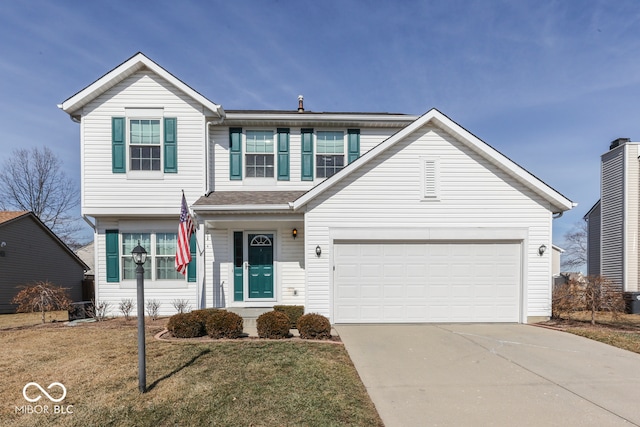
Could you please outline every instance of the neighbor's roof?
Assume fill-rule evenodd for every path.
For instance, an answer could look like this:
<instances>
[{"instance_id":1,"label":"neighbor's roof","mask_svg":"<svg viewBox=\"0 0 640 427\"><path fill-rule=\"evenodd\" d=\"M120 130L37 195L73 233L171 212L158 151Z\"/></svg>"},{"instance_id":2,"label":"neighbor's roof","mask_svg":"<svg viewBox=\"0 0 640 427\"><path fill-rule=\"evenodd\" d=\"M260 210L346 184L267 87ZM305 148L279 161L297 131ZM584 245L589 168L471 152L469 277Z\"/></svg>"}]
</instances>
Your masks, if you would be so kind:
<instances>
[{"instance_id":1,"label":"neighbor's roof","mask_svg":"<svg viewBox=\"0 0 640 427\"><path fill-rule=\"evenodd\" d=\"M427 124L432 124L448 132L461 142L497 166L518 181L548 201L552 206L554 212L562 212L572 209L576 204L504 155L456 123L438 110L433 108L410 124L364 154L339 172L319 184L296 200L293 204L293 209L298 209L312 200L374 159L380 154L404 139Z\"/></svg>"},{"instance_id":2,"label":"neighbor's roof","mask_svg":"<svg viewBox=\"0 0 640 427\"><path fill-rule=\"evenodd\" d=\"M146 68L152 71L167 81L187 95L201 104L212 113L220 117L224 117L225 113L221 105L215 104L169 72L140 52L139 52L89 85L58 105L65 112L74 117L81 108L114 86L135 73Z\"/></svg>"},{"instance_id":3,"label":"neighbor's roof","mask_svg":"<svg viewBox=\"0 0 640 427\"><path fill-rule=\"evenodd\" d=\"M2 224L25 215L29 214L29 212L27 211L0 211L0 224Z\"/></svg>"}]
</instances>

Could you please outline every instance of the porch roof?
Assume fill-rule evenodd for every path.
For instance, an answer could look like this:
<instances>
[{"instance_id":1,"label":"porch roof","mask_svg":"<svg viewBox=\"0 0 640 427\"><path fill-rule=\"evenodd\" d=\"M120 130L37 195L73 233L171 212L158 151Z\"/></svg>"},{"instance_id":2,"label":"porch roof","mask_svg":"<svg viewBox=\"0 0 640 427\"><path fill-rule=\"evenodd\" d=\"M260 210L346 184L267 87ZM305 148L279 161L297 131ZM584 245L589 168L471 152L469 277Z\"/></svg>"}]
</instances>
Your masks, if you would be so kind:
<instances>
[{"instance_id":1,"label":"porch roof","mask_svg":"<svg viewBox=\"0 0 640 427\"><path fill-rule=\"evenodd\" d=\"M306 191L220 191L218 192L212 192L199 198L192 206L194 211L205 211L209 212L216 211L227 211L232 210L236 211L273 210L292 210L290 204L299 197L306 193Z\"/></svg>"}]
</instances>

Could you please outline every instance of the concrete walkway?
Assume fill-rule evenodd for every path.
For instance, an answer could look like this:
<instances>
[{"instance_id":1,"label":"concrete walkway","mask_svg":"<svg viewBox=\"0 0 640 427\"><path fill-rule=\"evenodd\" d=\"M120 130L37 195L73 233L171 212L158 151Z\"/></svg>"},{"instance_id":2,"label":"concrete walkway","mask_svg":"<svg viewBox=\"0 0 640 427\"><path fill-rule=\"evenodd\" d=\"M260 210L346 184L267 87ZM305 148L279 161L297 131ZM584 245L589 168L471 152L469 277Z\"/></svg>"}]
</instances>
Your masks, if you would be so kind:
<instances>
[{"instance_id":1,"label":"concrete walkway","mask_svg":"<svg viewBox=\"0 0 640 427\"><path fill-rule=\"evenodd\" d=\"M404 426L621 426L640 425L640 355L569 334L529 325L503 324L432 324L428 325L340 325L336 328L386 427Z\"/></svg>"}]
</instances>

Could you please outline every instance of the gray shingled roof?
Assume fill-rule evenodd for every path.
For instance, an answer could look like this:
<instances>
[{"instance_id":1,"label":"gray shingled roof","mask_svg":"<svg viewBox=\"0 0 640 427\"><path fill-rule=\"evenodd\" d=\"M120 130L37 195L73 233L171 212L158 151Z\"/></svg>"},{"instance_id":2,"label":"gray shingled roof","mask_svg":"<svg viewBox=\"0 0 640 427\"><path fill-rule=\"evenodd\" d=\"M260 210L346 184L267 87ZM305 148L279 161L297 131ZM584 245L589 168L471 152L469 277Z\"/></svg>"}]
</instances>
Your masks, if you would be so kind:
<instances>
[{"instance_id":1,"label":"gray shingled roof","mask_svg":"<svg viewBox=\"0 0 640 427\"><path fill-rule=\"evenodd\" d=\"M303 195L307 191L221 191L217 192L212 192L205 196L201 197L193 204L194 208L201 206L219 206L248 205L285 205Z\"/></svg>"}]
</instances>

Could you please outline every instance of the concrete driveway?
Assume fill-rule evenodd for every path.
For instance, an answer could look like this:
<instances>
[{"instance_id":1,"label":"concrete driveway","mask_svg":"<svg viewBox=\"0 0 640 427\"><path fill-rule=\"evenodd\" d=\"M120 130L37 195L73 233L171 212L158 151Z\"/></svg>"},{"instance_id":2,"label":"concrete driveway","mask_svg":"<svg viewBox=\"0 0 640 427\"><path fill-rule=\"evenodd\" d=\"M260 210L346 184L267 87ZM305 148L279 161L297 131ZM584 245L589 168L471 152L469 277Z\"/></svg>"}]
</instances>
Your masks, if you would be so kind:
<instances>
[{"instance_id":1,"label":"concrete driveway","mask_svg":"<svg viewBox=\"0 0 640 427\"><path fill-rule=\"evenodd\" d=\"M612 347L570 334L528 325L506 324L432 324L422 325L337 325L336 328L386 427L405 426L619 426L640 425L640 355Z\"/></svg>"}]
</instances>

